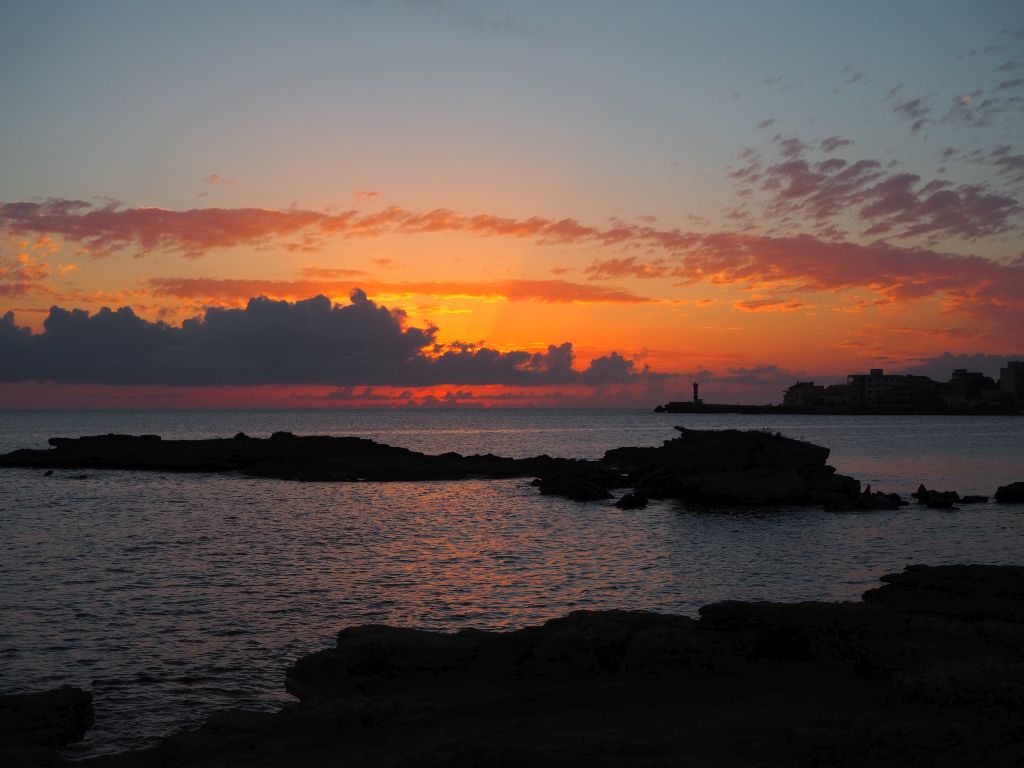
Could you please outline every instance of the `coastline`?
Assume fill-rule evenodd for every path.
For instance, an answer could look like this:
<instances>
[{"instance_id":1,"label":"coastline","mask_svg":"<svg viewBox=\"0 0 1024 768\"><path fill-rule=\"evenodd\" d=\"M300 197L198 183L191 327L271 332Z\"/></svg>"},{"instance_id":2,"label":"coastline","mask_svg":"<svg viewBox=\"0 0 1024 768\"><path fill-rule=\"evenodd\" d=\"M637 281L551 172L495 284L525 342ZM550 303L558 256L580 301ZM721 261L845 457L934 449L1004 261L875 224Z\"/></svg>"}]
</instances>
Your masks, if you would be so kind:
<instances>
[{"instance_id":1,"label":"coastline","mask_svg":"<svg viewBox=\"0 0 1024 768\"><path fill-rule=\"evenodd\" d=\"M857 603L722 602L704 606L698 619L636 611L584 611L512 632L463 631L451 634L377 625L342 629L335 647L301 657L286 673L286 687L299 700L275 713L230 711L214 714L198 729L179 731L150 748L90 759L77 764L94 768L221 765L509 766L552 765L757 765L1014 765L1019 758L1019 718L1024 692L1024 566L953 565L915 566L887 575ZM78 735L89 718L81 695L72 694L77 710L26 705L31 729L5 729L0 753L9 766L70 765L55 748ZM7 699L8 724L27 722Z\"/></svg>"},{"instance_id":2,"label":"coastline","mask_svg":"<svg viewBox=\"0 0 1024 768\"><path fill-rule=\"evenodd\" d=\"M1024 411L1008 409L988 408L942 408L938 409L918 408L898 408L894 407L880 408L833 406L744 405L738 404L706 403L696 403L685 401L675 401L656 406L654 411L676 414L724 414L769 415L879 416L1024 416Z\"/></svg>"}]
</instances>

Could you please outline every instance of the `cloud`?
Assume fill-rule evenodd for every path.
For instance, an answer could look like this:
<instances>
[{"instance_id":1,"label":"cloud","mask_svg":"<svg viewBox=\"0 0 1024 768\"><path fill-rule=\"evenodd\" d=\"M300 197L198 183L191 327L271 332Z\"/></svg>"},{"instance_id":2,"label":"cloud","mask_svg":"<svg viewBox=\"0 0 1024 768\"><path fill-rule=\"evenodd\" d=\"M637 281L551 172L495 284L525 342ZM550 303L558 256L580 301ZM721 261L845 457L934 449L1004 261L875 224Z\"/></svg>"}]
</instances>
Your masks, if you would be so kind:
<instances>
[{"instance_id":1,"label":"cloud","mask_svg":"<svg viewBox=\"0 0 1024 768\"><path fill-rule=\"evenodd\" d=\"M126 306L115 311L105 308L96 313L52 307L39 335L17 326L11 311L0 319L0 382L37 381L86 384L187 385L313 384L337 386L409 386L503 384L524 386L578 384L601 387L667 378L614 353L594 359L585 370L576 370L571 342L549 346L545 352L501 351L478 345L439 346L436 327L411 327L403 310L390 310L370 300L362 290L353 289L349 305L334 304L323 295L295 302L252 298L243 309L207 308L201 317L185 321L180 327L144 320Z\"/></svg>"},{"instance_id":2,"label":"cloud","mask_svg":"<svg viewBox=\"0 0 1024 768\"><path fill-rule=\"evenodd\" d=\"M40 290L42 281L49 277L52 271L50 266L25 250L13 257L5 258L0 257L0 296L20 296ZM64 274L63 267L60 274Z\"/></svg>"},{"instance_id":3,"label":"cloud","mask_svg":"<svg viewBox=\"0 0 1024 768\"><path fill-rule=\"evenodd\" d=\"M942 118L943 122L957 123L971 127L980 128L992 124L996 118L1008 112L1016 119L1024 100L1018 96L1005 97L990 95L986 96L983 91L978 90L971 93L961 95L955 98L947 112Z\"/></svg>"},{"instance_id":4,"label":"cloud","mask_svg":"<svg viewBox=\"0 0 1024 768\"><path fill-rule=\"evenodd\" d=\"M805 301L798 299L770 298L755 299L743 300L735 302L734 305L737 309L748 312L790 312L805 308L809 306Z\"/></svg>"},{"instance_id":5,"label":"cloud","mask_svg":"<svg viewBox=\"0 0 1024 768\"><path fill-rule=\"evenodd\" d=\"M864 225L863 234L876 237L882 235L900 238L954 236L969 240L1004 233L1018 226L1024 207L1015 197L999 193L980 183L955 186L944 180L926 181L916 174L887 171L879 160L863 159L851 162L839 157L817 159L809 152L812 145L795 139L779 140L781 158L766 163L758 154L746 155L746 165L733 173L747 198L757 192L767 194L765 213L774 219L795 221L796 215L815 223L848 218L851 212ZM832 151L848 142L840 137L831 137L820 142L821 150ZM1014 160L1004 160L1011 172Z\"/></svg>"},{"instance_id":6,"label":"cloud","mask_svg":"<svg viewBox=\"0 0 1024 768\"><path fill-rule=\"evenodd\" d=\"M611 245L636 235L636 228L624 224L606 228L589 227L569 218L553 219L536 216L521 220L489 214L466 215L446 208L417 213L393 206L378 212L363 214L355 210L336 213L298 209L281 210L256 208L201 208L179 211L152 207L128 208L116 202L98 206L79 200L51 199L41 202L0 203L0 232L16 235L46 234L79 245L93 256L102 256L131 247L139 256L161 249L195 257L211 250L242 246L279 245L292 250L313 249L326 237L374 237L390 234L463 233L476 236L533 239L542 244L563 244L586 241Z\"/></svg>"},{"instance_id":7,"label":"cloud","mask_svg":"<svg viewBox=\"0 0 1024 768\"><path fill-rule=\"evenodd\" d=\"M894 113L903 118L911 122L911 134L916 135L923 129L928 122L928 116L931 112L931 107L927 106L922 98L918 98L900 100L894 103L893 108ZM895 96L897 88L890 91L890 96Z\"/></svg>"},{"instance_id":8,"label":"cloud","mask_svg":"<svg viewBox=\"0 0 1024 768\"><path fill-rule=\"evenodd\" d=\"M237 183L236 179L216 173L213 173L203 178L203 183L210 186L232 186Z\"/></svg>"},{"instance_id":9,"label":"cloud","mask_svg":"<svg viewBox=\"0 0 1024 768\"><path fill-rule=\"evenodd\" d=\"M379 198L381 194L379 191L367 190L357 190L353 192L353 196L356 201L367 201Z\"/></svg>"},{"instance_id":10,"label":"cloud","mask_svg":"<svg viewBox=\"0 0 1024 768\"><path fill-rule=\"evenodd\" d=\"M822 150L827 153L831 153L840 148L851 145L853 144L852 140L839 136L833 136L822 139L819 145Z\"/></svg>"},{"instance_id":11,"label":"cloud","mask_svg":"<svg viewBox=\"0 0 1024 768\"><path fill-rule=\"evenodd\" d=\"M764 129L774 125L776 122L776 118L770 118L760 121L756 126L757 129Z\"/></svg>"},{"instance_id":12,"label":"cloud","mask_svg":"<svg viewBox=\"0 0 1024 768\"><path fill-rule=\"evenodd\" d=\"M364 215L352 211L336 214L300 210L208 209L181 212L152 209L97 208L82 202L14 203L0 206L0 230L62 236L107 248L119 243L146 248L162 244L184 250L256 243L285 234L297 237L371 237L386 233L459 232L485 237L531 238L538 242L631 248L645 257L631 255L595 260L585 272L589 279L633 277L773 287L775 291L869 289L890 301L942 296L946 309L997 322L1002 327L1024 318L1022 307L1024 264L953 255L922 247L900 247L881 241L866 245L849 242L831 224L831 219L852 211L870 235L901 237L955 235L970 239L1006 232L1016 226L1021 208L1017 200L976 185L955 186L943 181L925 182L915 175L885 171L878 161L809 157L809 143L779 138L785 156L768 165L755 156L743 172L745 185L768 197L769 211L780 219L799 214L822 225L817 235L780 232L763 235L735 232L704 233L657 227L653 222L614 222L600 229L573 220L535 217L515 219L486 214L465 215L445 208L420 214L395 207ZM511 279L490 281L361 281L374 294L484 297L512 301L645 303L652 299L614 286L560 280ZM293 299L320 293L343 297L352 286L341 274L305 272L303 281L225 280L206 278L154 278L143 285L150 294L236 304L256 295ZM1019 157L1006 151L992 157L1005 174L1019 173ZM8 283L7 294L26 290L24 281Z\"/></svg>"},{"instance_id":13,"label":"cloud","mask_svg":"<svg viewBox=\"0 0 1024 768\"><path fill-rule=\"evenodd\" d=\"M438 297L467 297L550 303L645 303L653 300L613 287L590 284L579 284L557 279L547 280L511 280L487 281L428 281L382 282L360 279L360 285L373 294L406 295L426 295ZM213 302L236 301L256 295L283 298L294 298L319 293L347 295L353 283L309 280L286 281L247 279L191 278L152 278L145 283L153 295L209 300Z\"/></svg>"},{"instance_id":14,"label":"cloud","mask_svg":"<svg viewBox=\"0 0 1024 768\"><path fill-rule=\"evenodd\" d=\"M954 354L947 351L940 355L927 358L919 359L912 365L905 369L905 373L928 376L938 381L948 381L955 369L965 369L969 371L979 371L993 378L998 381L1001 368L1005 367L1008 360L1024 360L1024 350L1014 354L993 354L985 353L963 354Z\"/></svg>"},{"instance_id":15,"label":"cloud","mask_svg":"<svg viewBox=\"0 0 1024 768\"><path fill-rule=\"evenodd\" d=\"M941 296L947 311L956 311L1017 333L1024 322L1024 258L1005 264L979 257L943 253L924 248L904 248L881 242L865 245L849 242L832 242L810 235L777 237L723 232L701 236L669 263L657 262L648 267L664 276L692 284L704 282L785 294L791 292L831 292L865 288L879 295L885 303L904 302ZM615 262L597 261L592 265L595 274L643 274L647 267L641 262L624 260ZM769 299L755 297L738 308L749 310L779 306L785 308L788 300L777 294Z\"/></svg>"},{"instance_id":16,"label":"cloud","mask_svg":"<svg viewBox=\"0 0 1024 768\"><path fill-rule=\"evenodd\" d=\"M309 280L336 280L349 278L364 275L366 274L364 270L344 268L329 268L323 267L311 266L301 268L301 273L303 277Z\"/></svg>"},{"instance_id":17,"label":"cloud","mask_svg":"<svg viewBox=\"0 0 1024 768\"><path fill-rule=\"evenodd\" d=\"M0 231L16 235L42 234L62 237L65 241L77 244L93 255L100 256L131 247L142 255L158 249L180 252L188 256L197 256L213 249L255 244L296 235L328 219L326 214L311 211L244 208L205 208L177 211L155 208L123 208L116 202L97 207L80 200L50 199L43 202L0 203Z\"/></svg>"},{"instance_id":18,"label":"cloud","mask_svg":"<svg viewBox=\"0 0 1024 768\"><path fill-rule=\"evenodd\" d=\"M664 260L642 261L634 257L627 257L595 261L583 271L591 279L611 279L629 277L650 279L664 277L671 274L669 266Z\"/></svg>"},{"instance_id":19,"label":"cloud","mask_svg":"<svg viewBox=\"0 0 1024 768\"><path fill-rule=\"evenodd\" d=\"M128 208L112 202L98 207L84 201L52 199L41 202L0 203L0 234L58 237L95 257L131 248L137 256L160 250L196 257L213 250L236 247L276 247L292 251L316 250L330 238L370 238L391 235L446 233L531 240L540 245L589 245L597 247L641 247L676 252L690 248L702 235L677 229L658 228L651 220L615 221L603 227L588 225L571 218L528 217L514 218L487 213L465 214L444 207L420 213L395 206L368 213L351 210L338 213L300 209L226 208L200 208L181 211L156 208ZM806 155L816 146L794 137L777 137L780 161L765 165L753 151L746 154L747 165L732 175L749 190L769 192L769 213L779 216L808 215L813 221L835 216L854 205L869 234L889 234L900 237L948 233L971 239L1007 231L1022 208L1016 199L992 193L983 184L940 189L937 181L925 183L917 176L888 174L875 159L849 163L835 156L812 163ZM846 139L833 136L819 145L826 151L845 145Z\"/></svg>"}]
</instances>

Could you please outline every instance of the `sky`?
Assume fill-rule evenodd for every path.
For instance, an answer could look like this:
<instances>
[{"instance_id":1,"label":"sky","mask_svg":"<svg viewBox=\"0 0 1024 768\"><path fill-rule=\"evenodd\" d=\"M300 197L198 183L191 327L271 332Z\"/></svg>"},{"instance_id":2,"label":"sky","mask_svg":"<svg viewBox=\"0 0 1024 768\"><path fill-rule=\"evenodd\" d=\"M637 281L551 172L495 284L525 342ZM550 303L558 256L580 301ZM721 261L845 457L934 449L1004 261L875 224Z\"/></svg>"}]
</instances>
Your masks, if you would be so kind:
<instances>
[{"instance_id":1,"label":"sky","mask_svg":"<svg viewBox=\"0 0 1024 768\"><path fill-rule=\"evenodd\" d=\"M120 407L648 405L688 397L696 380L707 402L776 402L797 379L829 383L875 367L947 378L959 366L997 376L1003 360L1024 358L1024 11L1020 2L527 2L377 0L322 2L8 2L0 36L0 407Z\"/></svg>"}]
</instances>

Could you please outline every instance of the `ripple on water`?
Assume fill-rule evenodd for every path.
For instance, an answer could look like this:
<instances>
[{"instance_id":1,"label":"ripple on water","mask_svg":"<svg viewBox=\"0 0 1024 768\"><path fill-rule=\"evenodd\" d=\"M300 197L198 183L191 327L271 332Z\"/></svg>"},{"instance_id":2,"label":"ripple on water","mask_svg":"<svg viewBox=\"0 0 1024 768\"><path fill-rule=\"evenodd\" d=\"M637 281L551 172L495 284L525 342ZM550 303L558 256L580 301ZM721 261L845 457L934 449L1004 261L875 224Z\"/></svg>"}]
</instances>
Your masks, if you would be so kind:
<instances>
[{"instance_id":1,"label":"ripple on water","mask_svg":"<svg viewBox=\"0 0 1024 768\"><path fill-rule=\"evenodd\" d=\"M0 515L4 544L0 551L0 682L5 690L26 691L70 682L96 692L97 724L73 755L133 748L224 707L274 708L284 701L283 670L294 658L330 644L344 625L381 622L441 629L518 627L580 608L624 607L688 613L717 599L855 599L883 573L914 562L1013 562L1024 549L1024 514L991 503L943 514L913 507L896 512L837 514L814 510L702 510L660 501L643 510L620 510L608 503L579 504L538 495L526 482L303 484L225 476L98 472L74 483L27 470L1 470ZM424 450L492 451L511 455L597 453L618 444L656 444L670 434L663 416L608 414L494 416L496 427L460 415L462 428L438 433L430 415L415 424L392 417L318 416L350 421L358 429L316 427L308 414L238 414L185 417L162 430L159 416L126 416L114 431L186 436L276 429L362 434ZM966 422L955 447L946 438L949 422L909 421L899 425L814 419L778 427L831 446L839 469L905 493L920 482L991 494L994 476L1005 482L1021 468L1019 453L998 423ZM39 434L111 432L110 416L79 416L78 428L35 427ZM27 445L38 438L19 422L0 436ZM767 426L723 420L707 426Z\"/></svg>"}]
</instances>

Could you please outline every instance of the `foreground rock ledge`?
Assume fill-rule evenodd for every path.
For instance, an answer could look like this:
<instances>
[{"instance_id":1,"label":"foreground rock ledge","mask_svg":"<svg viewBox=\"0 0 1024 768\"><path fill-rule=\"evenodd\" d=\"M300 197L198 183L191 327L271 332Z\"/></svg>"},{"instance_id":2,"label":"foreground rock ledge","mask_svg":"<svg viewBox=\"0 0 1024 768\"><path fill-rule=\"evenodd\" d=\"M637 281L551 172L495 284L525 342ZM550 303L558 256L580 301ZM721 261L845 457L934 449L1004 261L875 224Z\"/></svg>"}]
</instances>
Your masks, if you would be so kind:
<instances>
[{"instance_id":1,"label":"foreground rock ledge","mask_svg":"<svg viewBox=\"0 0 1024 768\"><path fill-rule=\"evenodd\" d=\"M336 647L304 657L287 671L287 688L302 701L275 714L228 712L211 717L203 727L171 736L152 749L87 761L86 766L565 766L1019 766L1024 752L1024 567L959 565L936 567L916 566L882 577L885 586L866 592L862 603L775 603L723 602L703 607L699 619L632 611L577 612L541 625L503 634L470 630L449 634L380 626L353 627L340 632Z\"/></svg>"},{"instance_id":2,"label":"foreground rock ledge","mask_svg":"<svg viewBox=\"0 0 1024 768\"><path fill-rule=\"evenodd\" d=\"M619 448L610 450L597 462L547 457L516 459L487 454L466 456L455 453L429 455L356 437L298 436L282 432L261 440L240 434L231 439L163 440L158 436L106 435L76 438L51 438L51 450L19 450L0 456L0 465L54 469L116 469L194 472L240 472L250 476L307 481L412 481L536 477L540 492L582 501L612 498L611 489L634 489L633 506L642 506L648 498L679 498L710 505L769 505L822 504L839 508L896 508L897 502L882 494L862 494L858 480L837 474L827 463L830 449L763 431L677 429L681 434L658 448Z\"/></svg>"}]
</instances>

